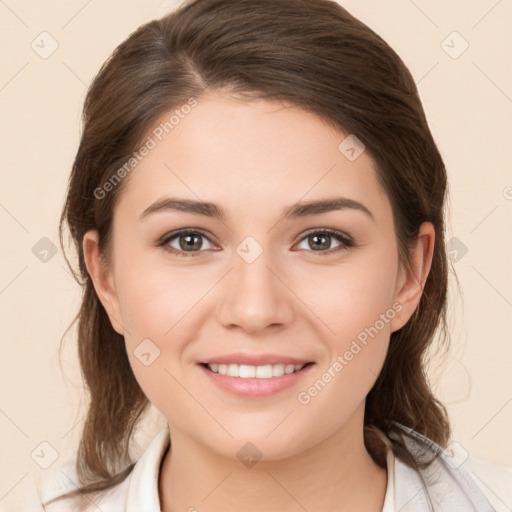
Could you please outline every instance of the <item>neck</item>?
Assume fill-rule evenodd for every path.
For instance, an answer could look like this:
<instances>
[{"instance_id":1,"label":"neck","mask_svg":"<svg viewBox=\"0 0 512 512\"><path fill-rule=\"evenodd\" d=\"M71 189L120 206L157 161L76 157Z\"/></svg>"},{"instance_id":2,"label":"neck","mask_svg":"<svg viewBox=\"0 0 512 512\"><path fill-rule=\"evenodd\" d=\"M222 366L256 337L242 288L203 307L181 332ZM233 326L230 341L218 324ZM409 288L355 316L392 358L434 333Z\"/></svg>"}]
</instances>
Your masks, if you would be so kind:
<instances>
[{"instance_id":1,"label":"neck","mask_svg":"<svg viewBox=\"0 0 512 512\"><path fill-rule=\"evenodd\" d=\"M238 460L228 459L205 448L178 431L172 430L172 449L167 452L162 464L159 482L159 490L162 512L190 511L213 512L259 512L263 509L267 512L328 510L332 512L381 512L384 501L387 479L386 470L375 463L364 446L362 425L358 428L345 427L312 448L284 459L267 461L263 458L251 467L247 467Z\"/></svg>"}]
</instances>

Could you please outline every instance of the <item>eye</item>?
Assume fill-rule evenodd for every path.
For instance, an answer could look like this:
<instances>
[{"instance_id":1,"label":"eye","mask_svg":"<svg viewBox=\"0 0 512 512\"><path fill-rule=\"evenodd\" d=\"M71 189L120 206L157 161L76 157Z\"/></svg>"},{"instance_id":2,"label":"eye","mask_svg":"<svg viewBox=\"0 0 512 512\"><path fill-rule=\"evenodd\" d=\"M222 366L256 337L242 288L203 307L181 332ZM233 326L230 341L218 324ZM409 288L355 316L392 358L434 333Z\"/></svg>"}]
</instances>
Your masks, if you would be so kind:
<instances>
[{"instance_id":1,"label":"eye","mask_svg":"<svg viewBox=\"0 0 512 512\"><path fill-rule=\"evenodd\" d=\"M210 249L214 247L207 235L202 230L189 228L164 235L157 244L162 247L163 247L168 251L179 256L198 256L203 250ZM207 240L206 248L203 240Z\"/></svg>"},{"instance_id":2,"label":"eye","mask_svg":"<svg viewBox=\"0 0 512 512\"><path fill-rule=\"evenodd\" d=\"M188 228L164 235L157 243L157 245L178 256L190 257L201 255L205 250L209 249L218 250L212 242L207 234L198 228ZM310 247L298 247L301 249L305 249L311 252L315 252L322 256L352 247L355 245L353 240L347 235L339 231L328 228L324 228L311 231L301 238L299 244L304 243ZM339 244L332 248L333 240ZM205 245L204 240L207 241Z\"/></svg>"},{"instance_id":3,"label":"eye","mask_svg":"<svg viewBox=\"0 0 512 512\"><path fill-rule=\"evenodd\" d=\"M355 246L353 240L347 235L341 232L327 228L324 229L312 231L307 234L301 239L300 243L305 243L308 247L301 247L307 250L322 253L321 256L328 254ZM338 242L338 245L334 247L331 246L333 239Z\"/></svg>"}]
</instances>

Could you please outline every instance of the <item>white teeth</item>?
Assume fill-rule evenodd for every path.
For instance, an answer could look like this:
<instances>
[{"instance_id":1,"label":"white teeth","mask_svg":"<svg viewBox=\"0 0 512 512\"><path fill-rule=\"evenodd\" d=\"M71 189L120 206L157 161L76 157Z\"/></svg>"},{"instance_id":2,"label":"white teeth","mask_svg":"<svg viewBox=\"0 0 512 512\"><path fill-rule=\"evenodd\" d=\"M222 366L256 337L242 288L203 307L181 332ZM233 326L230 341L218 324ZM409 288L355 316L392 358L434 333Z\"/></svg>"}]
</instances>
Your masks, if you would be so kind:
<instances>
[{"instance_id":1,"label":"white teeth","mask_svg":"<svg viewBox=\"0 0 512 512\"><path fill-rule=\"evenodd\" d=\"M284 375L285 366L282 364L278 364L280 365L275 365L271 367L272 369L272 376L275 377L276 377Z\"/></svg>"},{"instance_id":2,"label":"white teeth","mask_svg":"<svg viewBox=\"0 0 512 512\"><path fill-rule=\"evenodd\" d=\"M254 366L244 365L240 365L239 368L239 377L244 378L252 378L256 377L256 367Z\"/></svg>"},{"instance_id":3,"label":"white teeth","mask_svg":"<svg viewBox=\"0 0 512 512\"><path fill-rule=\"evenodd\" d=\"M282 364L257 366L232 364L218 364L215 363L206 365L213 372L233 377L248 378L258 378L262 379L283 376L281 375L290 374L302 369L305 365Z\"/></svg>"},{"instance_id":4,"label":"white teeth","mask_svg":"<svg viewBox=\"0 0 512 512\"><path fill-rule=\"evenodd\" d=\"M233 377L238 377L239 375L239 366L235 364L229 364L227 368L227 375Z\"/></svg>"},{"instance_id":5,"label":"white teeth","mask_svg":"<svg viewBox=\"0 0 512 512\"><path fill-rule=\"evenodd\" d=\"M289 364L285 366L284 373L287 374L293 373L295 370L295 366L293 364Z\"/></svg>"},{"instance_id":6,"label":"white teeth","mask_svg":"<svg viewBox=\"0 0 512 512\"><path fill-rule=\"evenodd\" d=\"M267 365L263 366L257 366L256 369L256 378L262 379L263 378L272 378L272 365Z\"/></svg>"}]
</instances>

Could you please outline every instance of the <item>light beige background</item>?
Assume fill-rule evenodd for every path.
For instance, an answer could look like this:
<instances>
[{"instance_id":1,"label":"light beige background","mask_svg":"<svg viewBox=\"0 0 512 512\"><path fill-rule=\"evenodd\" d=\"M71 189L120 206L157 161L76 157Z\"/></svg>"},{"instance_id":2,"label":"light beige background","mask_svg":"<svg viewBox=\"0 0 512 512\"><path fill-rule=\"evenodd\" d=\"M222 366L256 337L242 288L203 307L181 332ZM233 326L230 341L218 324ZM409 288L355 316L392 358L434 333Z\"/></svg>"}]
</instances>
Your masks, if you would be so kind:
<instances>
[{"instance_id":1,"label":"light beige background","mask_svg":"<svg viewBox=\"0 0 512 512\"><path fill-rule=\"evenodd\" d=\"M58 247L57 226L68 176L79 138L81 108L87 85L114 48L141 23L165 14L176 3L153 0L70 1L0 0L2 67L0 71L1 145L1 184L0 193L1 251L0 298L2 334L0 365L0 507L10 508L30 487L33 476L46 472L36 464L37 454L58 452L61 462L77 440L83 416L80 377L75 354L74 328L66 335L62 376L58 358L58 344L79 306L79 287L70 276L60 250L44 263L31 250L45 236ZM453 440L472 455L512 466L512 444L510 437L512 422L512 241L512 154L512 77L510 59L512 52L512 4L510 0L449 1L403 0L341 0L341 4L380 34L402 57L416 79L432 130L448 168L451 189L449 238L458 237L459 259L454 265L460 281L462 299L456 296L450 314L452 349L444 363L436 358L429 371L438 396L448 405L454 429ZM58 44L57 50L45 60L38 53L51 50L51 39L42 32L47 31ZM155 427L149 421L146 436L151 437L159 418ZM466 52L453 59L468 42Z\"/></svg>"}]
</instances>

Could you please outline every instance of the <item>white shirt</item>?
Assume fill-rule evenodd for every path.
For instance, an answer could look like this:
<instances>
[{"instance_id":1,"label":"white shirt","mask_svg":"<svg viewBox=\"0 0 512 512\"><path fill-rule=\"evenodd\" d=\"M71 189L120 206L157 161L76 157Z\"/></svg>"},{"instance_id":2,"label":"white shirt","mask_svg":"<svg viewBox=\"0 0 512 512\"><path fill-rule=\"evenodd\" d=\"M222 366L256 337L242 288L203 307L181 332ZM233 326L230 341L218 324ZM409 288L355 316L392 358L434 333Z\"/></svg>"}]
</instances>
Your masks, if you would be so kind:
<instances>
[{"instance_id":1,"label":"white shirt","mask_svg":"<svg viewBox=\"0 0 512 512\"><path fill-rule=\"evenodd\" d=\"M404 437L410 451L430 455L436 447L441 452L426 470L415 471L393 455L388 438L379 430L378 433L387 446L387 485L382 512L512 512L512 468L496 465L468 455L460 446L451 453L442 449L425 437L400 425L415 437L417 441ZM170 441L168 427L157 434L125 480L103 495L88 510L107 512L160 512L158 486L160 466ZM71 466L60 471L58 477L46 482L40 491L41 501L45 502L54 497L75 488L71 480L76 481L74 470ZM73 509L69 500L64 499L46 506L47 512L69 512ZM24 511L34 512L44 510L40 507L24 507Z\"/></svg>"}]
</instances>

